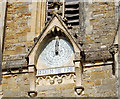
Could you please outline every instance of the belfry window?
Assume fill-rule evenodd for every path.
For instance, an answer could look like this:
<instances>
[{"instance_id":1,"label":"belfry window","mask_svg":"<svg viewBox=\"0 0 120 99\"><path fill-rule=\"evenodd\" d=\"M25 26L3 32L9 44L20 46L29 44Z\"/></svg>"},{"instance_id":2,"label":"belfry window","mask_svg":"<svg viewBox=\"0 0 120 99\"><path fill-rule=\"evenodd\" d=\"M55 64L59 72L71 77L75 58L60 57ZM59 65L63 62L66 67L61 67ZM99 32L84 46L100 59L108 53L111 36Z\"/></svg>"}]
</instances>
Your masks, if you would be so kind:
<instances>
[{"instance_id":1,"label":"belfry window","mask_svg":"<svg viewBox=\"0 0 120 99\"><path fill-rule=\"evenodd\" d=\"M70 25L74 26L79 25L79 0L69 1L71 0L48 0L47 3L47 14L46 21L48 21L54 13L58 13L57 14L61 15L62 18L66 20L66 25Z\"/></svg>"}]
</instances>

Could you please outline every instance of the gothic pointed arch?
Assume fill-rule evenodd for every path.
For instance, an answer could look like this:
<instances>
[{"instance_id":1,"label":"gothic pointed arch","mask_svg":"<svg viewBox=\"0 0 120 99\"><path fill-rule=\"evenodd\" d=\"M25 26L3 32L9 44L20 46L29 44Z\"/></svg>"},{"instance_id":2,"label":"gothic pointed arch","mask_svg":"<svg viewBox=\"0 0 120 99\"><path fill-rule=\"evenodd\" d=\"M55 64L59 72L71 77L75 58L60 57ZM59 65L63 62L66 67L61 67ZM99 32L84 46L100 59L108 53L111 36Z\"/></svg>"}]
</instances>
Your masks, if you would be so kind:
<instances>
[{"instance_id":1,"label":"gothic pointed arch","mask_svg":"<svg viewBox=\"0 0 120 99\"><path fill-rule=\"evenodd\" d=\"M81 49L74 40L70 34L67 28L67 27L62 20L62 19L59 15L55 14L54 14L50 21L48 22L46 26L43 30L41 34L39 36L36 42L28 55L29 61L29 65L37 65L38 62L37 62L43 46L50 40L55 38L55 36L61 37L67 41L71 44L74 50L74 53L80 53ZM76 60L80 60L80 56L79 59Z\"/></svg>"}]
</instances>

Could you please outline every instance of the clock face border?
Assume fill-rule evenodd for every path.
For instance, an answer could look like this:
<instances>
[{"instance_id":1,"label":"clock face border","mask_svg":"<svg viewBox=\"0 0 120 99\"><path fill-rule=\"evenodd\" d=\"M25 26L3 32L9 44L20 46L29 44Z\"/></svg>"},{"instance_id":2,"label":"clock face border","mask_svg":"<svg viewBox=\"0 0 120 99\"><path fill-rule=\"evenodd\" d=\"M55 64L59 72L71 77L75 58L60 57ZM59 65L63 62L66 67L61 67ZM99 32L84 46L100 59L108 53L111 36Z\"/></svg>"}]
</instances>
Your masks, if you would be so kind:
<instances>
[{"instance_id":1,"label":"clock face border","mask_svg":"<svg viewBox=\"0 0 120 99\"><path fill-rule=\"evenodd\" d=\"M64 64L65 65L59 66L49 66L43 63L40 57L41 54L45 47L53 40L55 40L55 37L49 38L46 43L45 41L44 43L41 47L40 53L39 56L37 63L36 67L37 65L37 69L43 69L54 68L63 67L70 66L74 66L73 60L74 58L74 49L71 42L70 42L68 38L61 36L59 36L59 40L60 39L64 40L69 43L68 44L71 48L72 46L71 50L73 51L72 55L69 60L69 61ZM71 45L69 45L69 44L70 44Z\"/></svg>"},{"instance_id":2,"label":"clock face border","mask_svg":"<svg viewBox=\"0 0 120 99\"><path fill-rule=\"evenodd\" d=\"M74 38L71 34L69 30L68 30L66 25L64 23L59 16L60 15L55 14L55 17L54 15L52 20L51 18L51 20L46 26L37 38L37 42L35 42L32 48L28 54L27 56L29 60L28 59L29 63L29 67L30 65L29 70L31 72L35 72L35 75L40 69L42 70L49 69L49 67L45 66L43 66L39 60L39 57L43 47L51 38L57 36L55 35L62 37L66 40L69 41L69 42L72 46L74 51L74 55L70 61L71 61L71 64L68 64L68 71L66 73L69 71L69 67L72 66L75 68L75 67L79 67L75 64L79 62L80 62L81 58L82 57L76 57L76 52L77 54L78 52L77 56L79 53L79 56L81 56L80 53L82 50L81 46L77 44L77 43ZM67 70L65 69L64 69L65 71Z\"/></svg>"}]
</instances>

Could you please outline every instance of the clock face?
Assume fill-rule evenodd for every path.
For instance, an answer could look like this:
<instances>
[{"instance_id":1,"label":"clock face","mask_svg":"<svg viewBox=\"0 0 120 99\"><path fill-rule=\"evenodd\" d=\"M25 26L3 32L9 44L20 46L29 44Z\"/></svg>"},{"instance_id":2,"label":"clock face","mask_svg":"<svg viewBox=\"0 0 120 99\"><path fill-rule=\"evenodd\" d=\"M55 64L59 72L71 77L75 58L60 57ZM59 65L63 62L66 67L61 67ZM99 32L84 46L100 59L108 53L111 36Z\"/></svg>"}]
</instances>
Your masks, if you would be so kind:
<instances>
[{"instance_id":1,"label":"clock face","mask_svg":"<svg viewBox=\"0 0 120 99\"><path fill-rule=\"evenodd\" d=\"M44 64L51 67L56 67L63 66L70 61L74 53L72 45L66 40L59 38L51 40L47 45L46 43L46 45L43 49L40 55L40 58L43 64Z\"/></svg>"}]
</instances>

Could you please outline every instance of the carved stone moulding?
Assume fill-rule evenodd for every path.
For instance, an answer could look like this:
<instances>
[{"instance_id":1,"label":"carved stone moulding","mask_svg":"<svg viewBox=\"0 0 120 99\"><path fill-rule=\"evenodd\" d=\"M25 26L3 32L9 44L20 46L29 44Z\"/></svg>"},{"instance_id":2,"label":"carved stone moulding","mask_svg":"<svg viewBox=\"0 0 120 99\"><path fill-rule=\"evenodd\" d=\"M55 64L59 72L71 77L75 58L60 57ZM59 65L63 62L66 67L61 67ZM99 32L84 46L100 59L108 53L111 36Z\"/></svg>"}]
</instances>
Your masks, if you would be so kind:
<instances>
[{"instance_id":1,"label":"carved stone moulding","mask_svg":"<svg viewBox=\"0 0 120 99\"><path fill-rule=\"evenodd\" d=\"M36 84L36 85L40 85L40 86L44 85L48 85L59 84L72 83L74 83L76 81L76 77L74 73L70 73L72 74L65 74L53 75L45 76L37 77Z\"/></svg>"}]
</instances>

